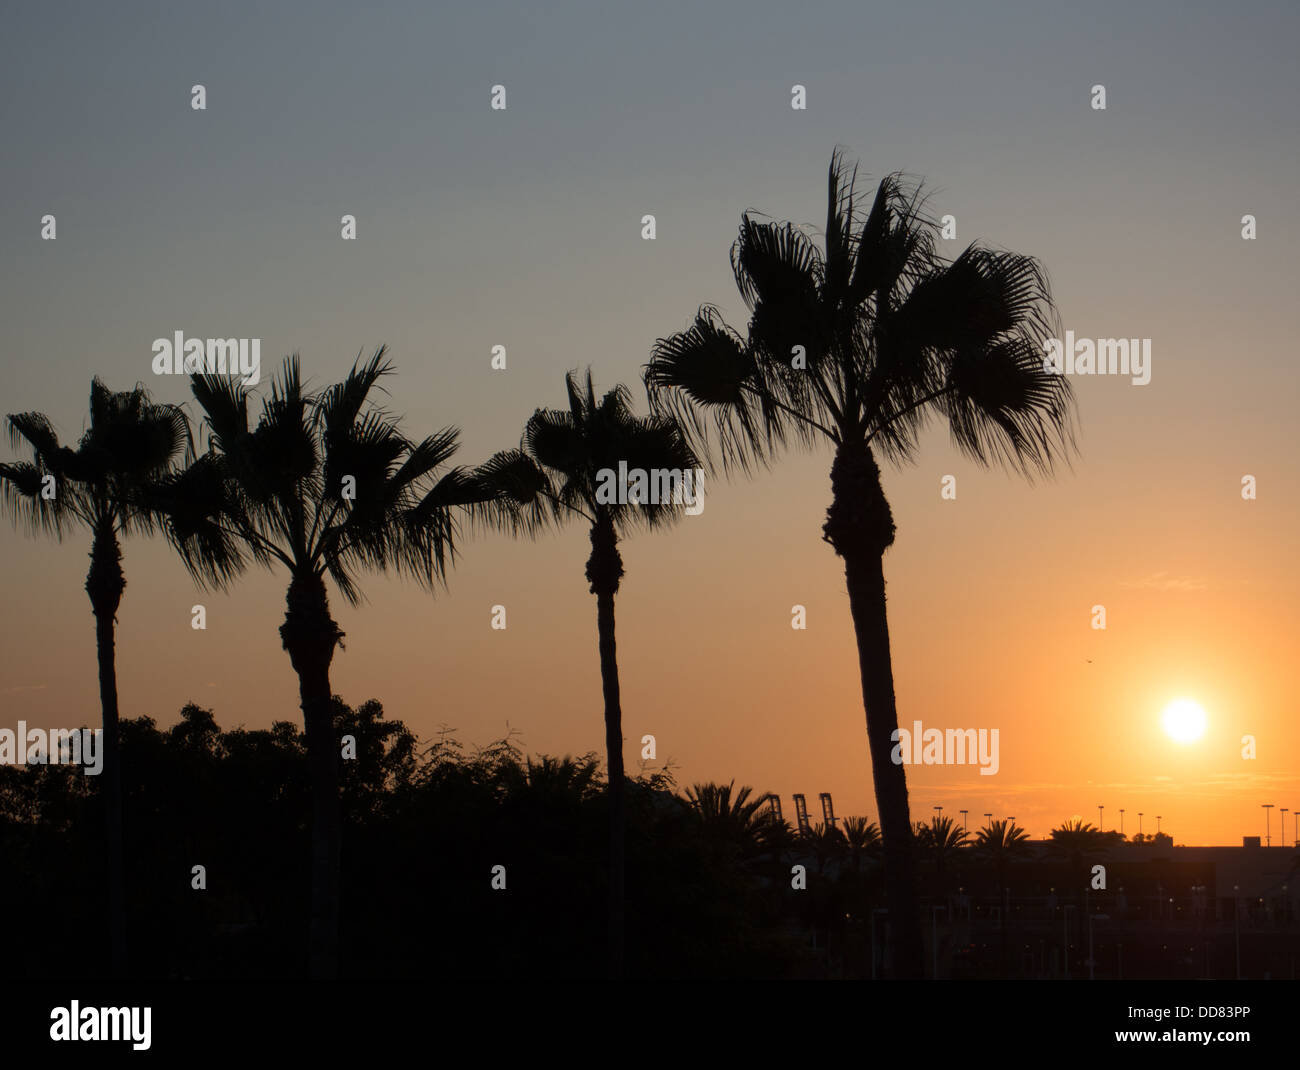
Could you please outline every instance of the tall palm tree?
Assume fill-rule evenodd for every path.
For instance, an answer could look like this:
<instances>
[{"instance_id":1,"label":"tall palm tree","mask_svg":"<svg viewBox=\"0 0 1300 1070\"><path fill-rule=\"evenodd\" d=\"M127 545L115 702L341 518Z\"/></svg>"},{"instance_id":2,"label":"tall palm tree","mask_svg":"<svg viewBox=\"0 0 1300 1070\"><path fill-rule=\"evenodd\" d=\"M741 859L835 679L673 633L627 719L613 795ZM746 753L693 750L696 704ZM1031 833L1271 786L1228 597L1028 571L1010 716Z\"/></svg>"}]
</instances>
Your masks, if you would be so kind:
<instances>
[{"instance_id":1,"label":"tall palm tree","mask_svg":"<svg viewBox=\"0 0 1300 1070\"><path fill-rule=\"evenodd\" d=\"M654 529L678 519L688 502L683 495L665 496L655 492L653 502L634 500L636 494L610 494L612 475L624 461L627 471L692 473L698 463L675 421L663 416L638 417L633 411L628 390L620 384L598 399L589 369L583 383L575 371L566 374L567 409L538 409L525 425L520 449L499 453L482 467L492 486L522 509L547 501L556 524L577 518L587 521L592 549L585 569L590 591L596 596L599 656L602 682L610 803L609 970L612 977L622 976L624 952L624 849L625 795L621 706L615 635L615 598L624 571L618 544L621 535L641 525Z\"/></svg>"},{"instance_id":2,"label":"tall palm tree","mask_svg":"<svg viewBox=\"0 0 1300 1070\"><path fill-rule=\"evenodd\" d=\"M975 855L993 866L998 890L1001 946L1004 974L1008 967L1008 925L1009 901L1008 876L1011 864L1018 859L1029 857L1033 853L1026 831L1008 819L991 821L977 832L974 844Z\"/></svg>"},{"instance_id":3,"label":"tall palm tree","mask_svg":"<svg viewBox=\"0 0 1300 1070\"><path fill-rule=\"evenodd\" d=\"M823 537L843 560L855 633L875 791L883 834L887 889L899 975L920 978L924 967L905 770L890 760L897 719L886 608L883 557L896 533L877 458L898 464L912 459L921 429L935 413L946 419L955 446L978 463L1001 462L1026 475L1049 472L1072 445L1072 395L1065 378L1044 369L1044 341L1060 333L1046 275L1033 258L972 244L950 263L936 254L936 225L926 217L920 188L893 174L880 181L865 219L855 209L856 169L850 171L837 150L829 168L827 222L822 247L798 226L744 217L730 256L737 284L752 314L745 337L727 325L714 307L703 305L689 329L656 342L644 376L654 408L679 416L698 454L718 456L724 470L768 463L787 442L804 448L827 441L833 449L831 496Z\"/></svg>"},{"instance_id":4,"label":"tall palm tree","mask_svg":"<svg viewBox=\"0 0 1300 1070\"><path fill-rule=\"evenodd\" d=\"M392 368L381 346L367 362L357 361L344 380L315 395L304 389L296 356L287 359L255 426L249 422L249 393L233 376L192 375L192 392L201 409L210 447L206 456L156 490L169 515L168 535L199 582L221 586L250 561L269 567L283 566L289 579L281 638L298 678L313 787L312 884L309 973L317 978L337 975L340 885L339 745L334 726L330 666L344 635L329 612L326 575L349 604L360 604L357 573L394 570L432 588L454 558L461 518L502 518L501 504L470 470L457 466L439 474L458 448L458 430L450 427L417 442L403 436L396 420L372 400L372 394Z\"/></svg>"},{"instance_id":5,"label":"tall palm tree","mask_svg":"<svg viewBox=\"0 0 1300 1070\"><path fill-rule=\"evenodd\" d=\"M30 447L32 461L0 464L0 503L38 534L52 534L61 540L68 527L86 528L91 534L90 566L85 585L95 619L100 697L103 723L104 787L107 839L110 964L115 976L127 971L127 953L122 783L119 735L119 709L115 661L115 619L125 587L120 539L130 534L151 532L159 519L147 499L146 488L192 455L190 429L183 411L176 406L154 403L142 385L125 392L112 392L96 377L90 393L90 424L75 448L61 445L50 419L37 411L7 416L11 444Z\"/></svg>"}]
</instances>

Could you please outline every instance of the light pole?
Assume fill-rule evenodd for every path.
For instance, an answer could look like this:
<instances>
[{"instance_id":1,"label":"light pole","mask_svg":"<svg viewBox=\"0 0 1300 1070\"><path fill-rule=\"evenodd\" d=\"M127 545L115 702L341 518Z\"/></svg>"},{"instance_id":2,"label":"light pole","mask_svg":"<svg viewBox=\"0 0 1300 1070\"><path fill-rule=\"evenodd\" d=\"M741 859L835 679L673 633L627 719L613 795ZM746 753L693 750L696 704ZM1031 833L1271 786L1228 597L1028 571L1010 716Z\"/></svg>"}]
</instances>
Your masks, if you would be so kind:
<instances>
[{"instance_id":1,"label":"light pole","mask_svg":"<svg viewBox=\"0 0 1300 1070\"><path fill-rule=\"evenodd\" d=\"M1099 816L1099 831L1104 831L1104 819L1103 821L1104 806L1098 804Z\"/></svg>"},{"instance_id":2,"label":"light pole","mask_svg":"<svg viewBox=\"0 0 1300 1070\"><path fill-rule=\"evenodd\" d=\"M969 811L967 809L963 809L959 811L963 818L963 832L967 832L967 816Z\"/></svg>"},{"instance_id":3,"label":"light pole","mask_svg":"<svg viewBox=\"0 0 1300 1070\"><path fill-rule=\"evenodd\" d=\"M1240 943L1240 917L1239 894L1239 885L1234 885L1234 920L1235 942L1236 970L1236 979L1241 980Z\"/></svg>"},{"instance_id":4,"label":"light pole","mask_svg":"<svg viewBox=\"0 0 1300 1070\"><path fill-rule=\"evenodd\" d=\"M1069 979L1069 919L1070 911L1075 909L1074 905L1068 904L1063 907L1063 943L1064 979Z\"/></svg>"},{"instance_id":5,"label":"light pole","mask_svg":"<svg viewBox=\"0 0 1300 1070\"><path fill-rule=\"evenodd\" d=\"M1280 844L1285 847L1285 817L1288 811L1288 808L1280 808L1281 818Z\"/></svg>"},{"instance_id":6,"label":"light pole","mask_svg":"<svg viewBox=\"0 0 1300 1070\"><path fill-rule=\"evenodd\" d=\"M1157 815L1157 838L1161 833L1160 824L1161 818L1162 820L1162 815Z\"/></svg>"},{"instance_id":7,"label":"light pole","mask_svg":"<svg viewBox=\"0 0 1300 1070\"><path fill-rule=\"evenodd\" d=\"M938 953L937 930L937 913L945 908L932 905L932 954L933 970L932 979L938 980Z\"/></svg>"},{"instance_id":8,"label":"light pole","mask_svg":"<svg viewBox=\"0 0 1300 1070\"><path fill-rule=\"evenodd\" d=\"M1274 805L1275 804L1261 804L1266 812L1266 830L1265 845L1266 847L1271 846L1270 839L1270 819L1271 815L1270 812Z\"/></svg>"},{"instance_id":9,"label":"light pole","mask_svg":"<svg viewBox=\"0 0 1300 1070\"><path fill-rule=\"evenodd\" d=\"M1125 809L1121 807L1119 811L1120 815L1120 831L1122 837L1123 835L1123 824Z\"/></svg>"}]
</instances>

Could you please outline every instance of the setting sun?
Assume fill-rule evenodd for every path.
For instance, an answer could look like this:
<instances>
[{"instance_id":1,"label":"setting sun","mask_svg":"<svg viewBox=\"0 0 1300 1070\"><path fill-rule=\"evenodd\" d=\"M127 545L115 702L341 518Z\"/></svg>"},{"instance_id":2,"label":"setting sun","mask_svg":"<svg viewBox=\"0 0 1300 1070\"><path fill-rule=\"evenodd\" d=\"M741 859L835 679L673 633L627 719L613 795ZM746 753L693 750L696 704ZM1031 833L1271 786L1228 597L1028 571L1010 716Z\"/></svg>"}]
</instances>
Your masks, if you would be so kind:
<instances>
[{"instance_id":1,"label":"setting sun","mask_svg":"<svg viewBox=\"0 0 1300 1070\"><path fill-rule=\"evenodd\" d=\"M1203 735L1206 727L1207 719L1204 709L1198 704L1190 700L1180 698L1172 701L1166 706L1162 716L1162 721L1165 731L1172 739L1183 743L1195 741Z\"/></svg>"}]
</instances>

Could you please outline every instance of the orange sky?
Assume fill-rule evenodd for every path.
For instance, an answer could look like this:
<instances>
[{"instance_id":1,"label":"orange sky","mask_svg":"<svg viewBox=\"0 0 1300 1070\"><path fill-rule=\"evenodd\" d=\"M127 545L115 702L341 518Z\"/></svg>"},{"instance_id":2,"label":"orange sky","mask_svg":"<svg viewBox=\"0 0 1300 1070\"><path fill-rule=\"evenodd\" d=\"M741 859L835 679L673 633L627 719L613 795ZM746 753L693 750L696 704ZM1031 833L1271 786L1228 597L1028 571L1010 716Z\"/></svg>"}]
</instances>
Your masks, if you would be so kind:
<instances>
[{"instance_id":1,"label":"orange sky","mask_svg":"<svg viewBox=\"0 0 1300 1070\"><path fill-rule=\"evenodd\" d=\"M1295 13L1181 8L1178 15L1106 5L996 19L960 4L934 17L848 6L833 20L810 22L799 8L693 12L690 39L664 36L658 10L607 19L562 13L493 19L477 7L389 20L324 10L309 26L272 12L87 12L75 33L31 7L0 51L12 185L1 202L0 414L38 408L75 440L93 373L121 390L142 379L161 401L186 400L184 380L150 375L151 340L173 333L261 338L265 377L293 350L317 387L343 375L358 352L388 342L398 370L390 403L413 436L460 423L466 464L513 444L534 407L562 404L564 371L593 364L597 387L638 380L654 339L685 327L702 301L745 323L726 256L744 209L819 226L825 219L825 168L836 143L861 159L864 181L902 167L930 181L933 213L956 215L959 247L976 238L1039 257L1050 271L1064 326L1080 336L1152 338L1152 382L1076 379L1081 431L1074 469L1038 486L966 464L933 426L913 467L884 473L899 535L885 562L900 720L1000 730L1000 773L930 767L910 772L913 811L1012 814L1036 836L1070 816L1159 814L1177 842L1231 844L1264 831L1262 803L1300 809L1296 638L1300 633L1300 460L1295 431L1295 180L1300 153L1293 131ZM793 455L754 479L706 486L706 509L673 531L628 541L617 625L629 764L651 732L683 782L734 778L761 791L833 793L838 813L875 816L852 631L839 561L821 538L830 455ZM390 579L370 579L359 611L333 600L347 643L334 662L334 689L352 704L374 697L426 738L444 722L479 744L516 729L531 752L603 750L594 602L583 576L588 540L578 527L534 544L476 538L438 598ZM122 711L173 723L186 700L212 707L223 726L298 719L296 681L279 643L285 576L251 571L229 595L199 594L162 543L128 542L117 657ZM3 530L0 726L97 724L99 715L84 536L58 546ZM1205 739L1179 747L1158 726L1162 706L1179 695L1201 702L1210 717ZM189 110L189 86L206 70L209 110ZM488 88L509 84L510 110L490 113ZM808 111L789 109L791 82L808 85ZM341 213L357 215L358 241L338 239ZM1108 111L1090 110L1088 88L1109 85ZM42 243L37 221L58 214L58 240ZM59 61L17 41L59 41ZM1241 501L1242 475L1258 477L1258 501ZM657 240L640 240L640 218L657 214ZM206 632L189 628L194 603L208 606ZM957 500L939 499L942 475L957 475ZM807 631L789 628L794 603L808 607ZM1245 212L1258 216L1258 240L1240 239ZM509 371L488 366L496 344L508 346ZM507 631L488 627L496 603L508 606ZM1108 629L1090 628L1092 605L1106 605ZM1239 756L1244 734L1258 740L1253 762ZM346 39L349 63L321 64Z\"/></svg>"}]
</instances>

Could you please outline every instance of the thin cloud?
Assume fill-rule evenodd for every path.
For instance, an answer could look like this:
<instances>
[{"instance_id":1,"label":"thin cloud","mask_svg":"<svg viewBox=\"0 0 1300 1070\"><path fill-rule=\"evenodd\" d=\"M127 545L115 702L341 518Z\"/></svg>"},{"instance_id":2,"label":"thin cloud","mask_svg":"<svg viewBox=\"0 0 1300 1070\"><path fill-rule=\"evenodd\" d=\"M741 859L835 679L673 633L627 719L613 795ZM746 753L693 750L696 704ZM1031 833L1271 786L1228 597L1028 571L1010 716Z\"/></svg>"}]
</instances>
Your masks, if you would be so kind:
<instances>
[{"instance_id":1,"label":"thin cloud","mask_svg":"<svg viewBox=\"0 0 1300 1070\"><path fill-rule=\"evenodd\" d=\"M1187 577L1175 577L1164 571L1159 571L1136 580L1121 581L1120 586L1124 588L1166 591L1194 591L1205 590L1208 586L1204 580Z\"/></svg>"}]
</instances>

